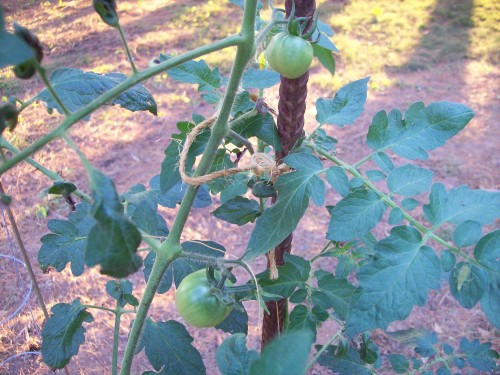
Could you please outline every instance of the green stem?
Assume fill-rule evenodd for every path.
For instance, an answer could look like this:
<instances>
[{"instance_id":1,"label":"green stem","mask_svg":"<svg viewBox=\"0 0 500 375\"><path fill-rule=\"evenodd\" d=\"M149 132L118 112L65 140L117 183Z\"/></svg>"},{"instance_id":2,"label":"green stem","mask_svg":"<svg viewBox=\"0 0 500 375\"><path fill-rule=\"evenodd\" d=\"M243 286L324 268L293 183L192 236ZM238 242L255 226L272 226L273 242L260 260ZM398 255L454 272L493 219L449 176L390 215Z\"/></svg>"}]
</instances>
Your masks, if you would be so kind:
<instances>
[{"instance_id":1,"label":"green stem","mask_svg":"<svg viewBox=\"0 0 500 375\"><path fill-rule=\"evenodd\" d=\"M325 350L327 350L329 346L333 344L338 338L342 337L342 330L338 330L334 336L324 345L321 348L311 360L307 364L305 373L306 373L311 369L314 364L319 358Z\"/></svg>"},{"instance_id":2,"label":"green stem","mask_svg":"<svg viewBox=\"0 0 500 375\"><path fill-rule=\"evenodd\" d=\"M119 22L117 27L120 35L120 37L126 51L129 61L131 65L132 71L133 69L134 74L138 73L138 71L136 67L131 53L126 40L125 35L122 28Z\"/></svg>"},{"instance_id":3,"label":"green stem","mask_svg":"<svg viewBox=\"0 0 500 375\"><path fill-rule=\"evenodd\" d=\"M126 348L124 353L120 375L130 375L132 363L136 347L151 304L156 292L157 288L166 269L174 259L164 255L166 251L162 252L158 251L155 261L142 298L140 302L134 322L130 331Z\"/></svg>"},{"instance_id":4,"label":"green stem","mask_svg":"<svg viewBox=\"0 0 500 375\"><path fill-rule=\"evenodd\" d=\"M61 136L61 137L72 150L76 153L79 158L81 162L89 173L93 168L92 164L90 162L87 158L85 154L81 151L79 147L65 131Z\"/></svg>"},{"instance_id":5,"label":"green stem","mask_svg":"<svg viewBox=\"0 0 500 375\"><path fill-rule=\"evenodd\" d=\"M353 168L357 169L363 164L367 161L371 159L374 154L376 154L376 152L375 152L366 156L351 166L353 166Z\"/></svg>"},{"instance_id":6,"label":"green stem","mask_svg":"<svg viewBox=\"0 0 500 375\"><path fill-rule=\"evenodd\" d=\"M497 272L469 257L468 255L433 233L434 228L429 229L416 220L394 201L385 193L381 191L362 175L352 166L346 163L318 147L310 143L305 143L306 146L333 162L340 166L354 176L363 179L364 185L377 194L384 203L392 208L396 208L400 209L405 219L428 238L433 240L440 244L449 250L460 256L479 267L487 270L492 273L497 274Z\"/></svg>"},{"instance_id":7,"label":"green stem","mask_svg":"<svg viewBox=\"0 0 500 375\"><path fill-rule=\"evenodd\" d=\"M55 91L50 82L50 81L47 76L46 73L45 69L37 62L39 61L34 60L34 64L37 71L45 85L47 89L62 111L68 117L71 113L63 103Z\"/></svg>"},{"instance_id":8,"label":"green stem","mask_svg":"<svg viewBox=\"0 0 500 375\"><path fill-rule=\"evenodd\" d=\"M18 113L20 113L36 100L36 96L35 96L23 102L22 103L19 109L18 108Z\"/></svg>"},{"instance_id":9,"label":"green stem","mask_svg":"<svg viewBox=\"0 0 500 375\"><path fill-rule=\"evenodd\" d=\"M193 59L225 48L242 44L246 39L241 35L233 35L219 41L206 45L172 58L157 65L137 73L95 99L90 103L65 117L58 127L10 159L0 165L0 175L9 170L22 160L34 153L51 141L61 136L63 133L77 122L90 114L104 104L110 101L128 89L145 80L166 70Z\"/></svg>"},{"instance_id":10,"label":"green stem","mask_svg":"<svg viewBox=\"0 0 500 375\"><path fill-rule=\"evenodd\" d=\"M252 155L254 154L254 150L252 145L249 140L237 133L230 129L228 131L228 136L232 138L236 141L244 145Z\"/></svg>"},{"instance_id":11,"label":"green stem","mask_svg":"<svg viewBox=\"0 0 500 375\"><path fill-rule=\"evenodd\" d=\"M122 315L120 311L119 313L120 308L119 303L117 300L116 310L117 312L115 316L114 334L113 341L112 367L112 375L117 375L118 352L119 340L119 334L121 315Z\"/></svg>"}]
</instances>

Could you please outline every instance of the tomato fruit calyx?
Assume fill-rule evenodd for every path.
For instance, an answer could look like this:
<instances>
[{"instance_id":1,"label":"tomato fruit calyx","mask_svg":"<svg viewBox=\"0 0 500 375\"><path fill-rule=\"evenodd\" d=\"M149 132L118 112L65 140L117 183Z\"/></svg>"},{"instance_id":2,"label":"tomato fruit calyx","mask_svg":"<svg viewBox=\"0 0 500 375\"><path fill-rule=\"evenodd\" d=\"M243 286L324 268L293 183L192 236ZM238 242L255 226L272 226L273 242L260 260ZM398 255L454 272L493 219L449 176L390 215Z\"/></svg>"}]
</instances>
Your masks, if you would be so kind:
<instances>
[{"instance_id":1,"label":"tomato fruit calyx","mask_svg":"<svg viewBox=\"0 0 500 375\"><path fill-rule=\"evenodd\" d=\"M318 17L319 16L317 13L312 24L308 32L305 32L308 24L312 17L299 17L295 18L295 3L296 2L292 1L292 7L288 21L287 26L288 33L302 38L306 40L310 39L317 29ZM318 40L316 40L310 43L317 43ZM318 34L318 38L319 40L319 32Z\"/></svg>"}]
</instances>

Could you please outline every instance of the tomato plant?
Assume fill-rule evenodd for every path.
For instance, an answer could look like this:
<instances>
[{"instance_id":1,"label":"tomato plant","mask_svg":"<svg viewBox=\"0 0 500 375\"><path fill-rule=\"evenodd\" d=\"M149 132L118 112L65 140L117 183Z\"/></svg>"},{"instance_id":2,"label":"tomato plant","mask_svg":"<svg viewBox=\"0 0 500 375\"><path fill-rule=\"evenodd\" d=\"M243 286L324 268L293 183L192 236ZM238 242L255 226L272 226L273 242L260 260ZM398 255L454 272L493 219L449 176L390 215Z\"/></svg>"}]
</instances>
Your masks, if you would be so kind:
<instances>
[{"instance_id":1,"label":"tomato plant","mask_svg":"<svg viewBox=\"0 0 500 375\"><path fill-rule=\"evenodd\" d=\"M191 274L184 278L177 289L175 299L176 307L179 313L185 320L189 324L196 327L214 327L223 322L233 309L233 307L224 304L215 294L222 291L208 281L206 271L202 269Z\"/></svg>"},{"instance_id":2,"label":"tomato plant","mask_svg":"<svg viewBox=\"0 0 500 375\"><path fill-rule=\"evenodd\" d=\"M284 10L269 3L271 19L260 18L260 0L231 1L241 8L241 28L225 38L175 56L160 54L149 67L136 66L122 29L115 0L93 0L94 8L107 25L118 30L132 72L101 74L65 67L53 70L49 76L41 63L41 43L28 30L8 32L0 9L0 68L26 66L37 74L46 87L31 99L16 98L0 107L1 176L18 164L28 162L55 182L47 191L62 196L72 209L67 219L51 219L37 256L41 270L63 271L69 263L72 275L79 276L94 266L111 279L105 287L115 306L84 305L80 299L54 304L43 327L41 353L44 363L58 370L68 365L85 341L86 324L94 322L93 311L112 314L115 320L111 373L126 375L132 373L134 356L143 350L153 370L143 374L204 374L208 371L188 329L170 317L155 321L148 313L157 295L177 289L176 306L186 322L196 327L214 327L228 335L217 351L217 364L222 375L233 374L235 367L245 374L304 374L317 364L339 374L426 373L450 374L451 369L492 372L498 371L498 354L490 344L463 337L454 347L431 331L411 331L410 344L416 352L410 357L380 349L371 331L386 329L391 322L407 319L414 306L424 306L431 291L446 285L457 302L467 310L479 305L492 327L499 328L500 279L498 269L500 230L493 228L500 213L500 192L462 187L447 189L429 169L414 164L464 129L475 113L466 105L452 102L414 103L405 110L378 111L368 127L365 141L367 153L355 162L347 162L337 151L337 141L331 134L355 123L365 108L369 78L361 78L340 88L334 96L315 101L315 125L310 133L303 130L309 66L314 55L329 72L335 72L333 30L314 16L315 1L286 1ZM213 116L192 115L191 120L180 122L164 152L159 175L151 176L147 184L133 184L119 195L113 180L93 165L68 132L104 105L117 105L127 110L159 113L153 94L142 83L165 72L174 81L196 85L201 99L213 106ZM180 239L191 234L184 230L192 209L217 205L210 219L252 228L248 242L243 249L230 249L210 240ZM59 137L75 152L88 176L88 193L35 161L36 152ZM49 113L63 117L57 126L21 151L6 139L6 131L14 132L23 112L36 100L44 103ZM305 256L291 254L292 235L312 203L328 216L327 224L316 232L323 243ZM247 349L248 315L245 306L254 303L274 327L264 326L262 353ZM237 50L229 77L198 58L232 46ZM119 366L121 317L126 313L134 316ZM264 91L280 83L279 114L264 98ZM258 70L251 63L265 47L269 64L284 77L260 64ZM147 284L143 291L135 290L129 277L141 269ZM8 205L12 200L0 185L0 204L13 216ZM267 256L268 269L256 274L255 260ZM208 277L205 268L222 270L219 281ZM408 332L385 332L403 340ZM168 224L163 210L171 210L173 220ZM389 225L391 230L377 231L378 225ZM443 227L453 236L441 235ZM267 46L266 39L278 32ZM286 23L289 30L279 34Z\"/></svg>"},{"instance_id":3,"label":"tomato plant","mask_svg":"<svg viewBox=\"0 0 500 375\"><path fill-rule=\"evenodd\" d=\"M292 35L286 32L282 32L273 37L266 49L266 58L271 68L279 73L286 78L293 79L300 77L308 70L311 65L313 57L313 48L309 42L298 36Z\"/></svg>"}]
</instances>

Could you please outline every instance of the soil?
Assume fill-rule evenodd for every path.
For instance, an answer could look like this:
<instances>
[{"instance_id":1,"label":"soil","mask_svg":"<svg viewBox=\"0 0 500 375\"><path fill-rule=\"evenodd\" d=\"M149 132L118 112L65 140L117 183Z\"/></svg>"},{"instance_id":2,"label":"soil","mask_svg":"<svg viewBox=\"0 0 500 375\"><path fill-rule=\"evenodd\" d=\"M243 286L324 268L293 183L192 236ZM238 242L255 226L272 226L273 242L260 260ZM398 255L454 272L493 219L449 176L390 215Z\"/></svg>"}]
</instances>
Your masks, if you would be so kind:
<instances>
[{"instance_id":1,"label":"soil","mask_svg":"<svg viewBox=\"0 0 500 375\"><path fill-rule=\"evenodd\" d=\"M339 156L353 163L368 153L363 139L373 115L380 110L405 109L415 101L430 102L444 100L466 103L477 113L467 128L441 148L432 152L429 159L418 163L435 171L434 182L442 182L448 188L462 184L487 190L500 188L498 141L500 137L500 91L498 66L474 60L462 60L457 62L437 64L430 69L413 72L399 70L389 74L397 84L380 91L370 92L364 113L353 126L328 130L339 142ZM144 83L157 99L159 114L155 117L148 113L131 113L118 108L108 107L98 110L88 122L81 122L73 128L71 135L94 164L114 180L119 191L124 192L136 183L147 184L150 178L160 172L160 165L176 123L190 118L192 112L210 116L212 108L202 103L193 87L160 77ZM65 65L91 71L96 67L130 73L130 68L122 51L118 33L103 24L93 12L89 1L49 2L7 0L2 2L7 16L35 31L44 44L46 52L45 64L49 70ZM79 298L85 304L113 306L113 301L102 292L109 277L101 276L97 269L87 269L82 277L74 278L68 268L60 273L52 271L42 275L36 260L41 236L47 233L47 220L66 218L70 210L65 203L42 193L52 182L28 164L20 164L3 176L1 182L13 201L11 206L36 273L47 306ZM203 1L167 1L153 0L145 2L124 1L120 3L120 17L139 68L144 68L162 52L174 53L184 50L187 40L183 37L171 37L167 44L154 43L155 39L168 40L158 30L169 29L181 10L193 3L200 5ZM412 327L435 331L451 344L457 344L462 336L492 342L496 350L500 349L499 335L478 307L468 310L459 306L445 287L430 293L425 307L415 307L407 320L390 324L389 331ZM69 374L110 374L113 321L106 311L92 310L95 322L87 326L85 342L69 365ZM0 362L19 353L39 350L40 339L39 328L45 320L33 293L28 303L9 321L0 325ZM238 255L244 250L252 228L240 228L215 219L210 213L216 205L207 208L194 210L183 234L183 240L211 240L221 243L231 254ZM73 182L82 190L88 191L86 175L75 154L58 139L34 155L35 160ZM323 209L311 206L294 236L293 253L311 258L323 245L329 218ZM28 292L29 279L21 267L18 276L11 262L1 257L2 283L0 290L0 319L12 314ZM57 125L62 117L56 114L48 115L40 103L24 111L13 141L22 149ZM187 327L203 357L209 374L218 374L215 356L217 348L229 334L213 329L194 329ZM0 368L0 374L46 374L51 372L36 355L21 355ZM150 312L154 320L178 319L172 291L157 297ZM21 98L30 98L41 90L42 84L37 78L25 86L8 79L10 86L0 87L0 96L14 94ZM248 347L260 350L260 315L256 303L245 303L250 316ZM0 254L21 257L6 218L0 219ZM306 129L314 129L315 98L331 95L312 85L309 90ZM396 353L406 350L378 329L373 335L383 353ZM123 353L132 316L123 316L120 332L120 357ZM139 374L152 368L142 352L134 361L133 374ZM131 276L135 295L140 297L145 285L142 272ZM326 342L336 329L332 324L321 327L318 342ZM277 108L277 87L265 92L269 103ZM177 211L173 209L160 209L169 226ZM231 7L224 16L229 20L239 20L239 9ZM266 268L263 258L253 266L257 273ZM340 199L330 191L327 200L332 204ZM316 365L310 374L329 373ZM331 271L335 264L326 262L321 267ZM340 75L343 67L341 56L337 68ZM219 29L208 37L218 38ZM321 69L315 66L311 74ZM395 163L403 161L393 156ZM194 26L193 38L198 37Z\"/></svg>"}]
</instances>

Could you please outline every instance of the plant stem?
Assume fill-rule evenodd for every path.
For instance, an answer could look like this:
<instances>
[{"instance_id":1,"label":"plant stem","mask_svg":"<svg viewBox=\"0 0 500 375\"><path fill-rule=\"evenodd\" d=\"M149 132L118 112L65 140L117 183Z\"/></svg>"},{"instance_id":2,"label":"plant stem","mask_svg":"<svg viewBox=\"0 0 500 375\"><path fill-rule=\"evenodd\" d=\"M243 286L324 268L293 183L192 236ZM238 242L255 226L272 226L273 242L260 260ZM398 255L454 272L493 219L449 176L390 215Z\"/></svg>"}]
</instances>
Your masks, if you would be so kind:
<instances>
[{"instance_id":1,"label":"plant stem","mask_svg":"<svg viewBox=\"0 0 500 375\"><path fill-rule=\"evenodd\" d=\"M33 285L34 290L39 304L41 308L46 320L50 317L35 275L27 252L25 247L20 233L14 216L12 210L8 204L5 209L13 230L15 238L21 253L30 279ZM3 187L0 181L0 193L5 194Z\"/></svg>"},{"instance_id":2,"label":"plant stem","mask_svg":"<svg viewBox=\"0 0 500 375\"><path fill-rule=\"evenodd\" d=\"M45 85L47 89L62 111L68 117L71 113L63 103L55 91L50 82L50 81L47 76L46 73L45 69L35 60L34 59L34 64L37 71Z\"/></svg>"},{"instance_id":3,"label":"plant stem","mask_svg":"<svg viewBox=\"0 0 500 375\"><path fill-rule=\"evenodd\" d=\"M138 341L151 304L156 292L158 286L165 271L173 260L172 258L165 256L163 252L158 251L155 261L142 298L140 302L134 322L130 331L126 348L124 353L120 375L130 375L133 358Z\"/></svg>"},{"instance_id":4,"label":"plant stem","mask_svg":"<svg viewBox=\"0 0 500 375\"><path fill-rule=\"evenodd\" d=\"M103 94L88 104L67 116L63 119L59 126L10 159L0 165L0 175L9 170L18 163L61 135L78 121L87 116L101 106L137 84L166 70L193 59L225 48L242 44L245 40L241 34L233 35L211 44L197 48L193 50L172 58L157 65L137 73Z\"/></svg>"},{"instance_id":5,"label":"plant stem","mask_svg":"<svg viewBox=\"0 0 500 375\"><path fill-rule=\"evenodd\" d=\"M321 348L311 360L307 364L305 373L307 373L322 354L325 350L327 350L329 346L333 344L338 338L342 337L342 330L338 330L334 336L324 345Z\"/></svg>"},{"instance_id":6,"label":"plant stem","mask_svg":"<svg viewBox=\"0 0 500 375\"><path fill-rule=\"evenodd\" d=\"M255 153L252 145L249 140L237 133L230 129L228 131L228 136L232 138L236 141L244 145L252 155Z\"/></svg>"},{"instance_id":7,"label":"plant stem","mask_svg":"<svg viewBox=\"0 0 500 375\"><path fill-rule=\"evenodd\" d=\"M122 28L119 22L117 27L120 35L120 37L125 49L134 74L138 73L138 71L135 65L134 60L132 56L126 40L125 35Z\"/></svg>"},{"instance_id":8,"label":"plant stem","mask_svg":"<svg viewBox=\"0 0 500 375\"><path fill-rule=\"evenodd\" d=\"M121 314L120 309L119 303L117 300L116 311L115 320L114 331L113 344L112 365L112 375L117 375L118 352L119 340L119 335Z\"/></svg>"}]
</instances>

